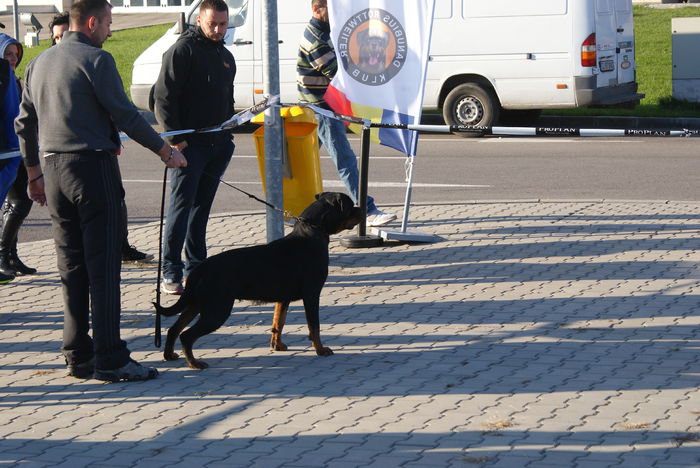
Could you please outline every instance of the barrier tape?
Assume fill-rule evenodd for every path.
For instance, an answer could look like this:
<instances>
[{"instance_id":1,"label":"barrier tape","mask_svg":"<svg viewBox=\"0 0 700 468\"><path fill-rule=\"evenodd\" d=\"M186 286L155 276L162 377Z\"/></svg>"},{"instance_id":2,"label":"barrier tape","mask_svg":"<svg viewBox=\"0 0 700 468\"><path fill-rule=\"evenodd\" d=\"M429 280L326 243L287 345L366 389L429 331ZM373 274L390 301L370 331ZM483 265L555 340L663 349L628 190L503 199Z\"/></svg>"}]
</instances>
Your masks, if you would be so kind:
<instances>
[{"instance_id":1,"label":"barrier tape","mask_svg":"<svg viewBox=\"0 0 700 468\"><path fill-rule=\"evenodd\" d=\"M331 118L368 127L371 126L376 126L369 119L365 119L357 117L344 115L312 104L304 103L296 103L292 104L286 103L281 105L285 107L292 106L305 107L310 109L317 113L325 116Z\"/></svg>"},{"instance_id":2,"label":"barrier tape","mask_svg":"<svg viewBox=\"0 0 700 468\"><path fill-rule=\"evenodd\" d=\"M469 132L493 135L524 136L570 136L593 137L629 136L664 137L687 137L700 135L700 130L686 129L679 130L661 129L594 129L559 127L515 127L481 126L443 125L399 124L380 124L372 123L371 127L399 129L443 133L454 133Z\"/></svg>"},{"instance_id":3,"label":"barrier tape","mask_svg":"<svg viewBox=\"0 0 700 468\"><path fill-rule=\"evenodd\" d=\"M337 113L312 104L302 103L285 103L281 106L293 106L306 107L317 113L331 118L374 128L384 128L443 133L454 133L469 132L496 135L525 136L579 136L583 137L630 136L664 137L669 136L676 137L680 136L684 137L700 135L700 130L686 129L679 130L661 129L595 129L560 127L511 127L489 126L439 125L374 123L369 120Z\"/></svg>"},{"instance_id":4,"label":"barrier tape","mask_svg":"<svg viewBox=\"0 0 700 468\"><path fill-rule=\"evenodd\" d=\"M257 115L274 106L293 106L306 107L321 115L343 121L367 127L397 129L439 133L459 133L468 132L499 136L563 136L596 137L631 136L644 137L683 137L700 136L700 130L690 129L675 130L669 129L597 129L558 127L511 127L489 126L435 125L409 124L394 124L374 123L367 119L341 114L312 104L302 103L281 103L278 95L268 97L262 101L234 115L220 125L201 129L189 129L163 132L158 135L164 138L177 135L197 133L210 133L230 130L248 122ZM22 154L18 151L0 153L0 160L18 157ZM125 141L131 138L120 132L120 140Z\"/></svg>"},{"instance_id":5,"label":"barrier tape","mask_svg":"<svg viewBox=\"0 0 700 468\"><path fill-rule=\"evenodd\" d=\"M186 134L201 133L211 133L230 130L236 127L244 124L250 121L255 116L280 102L279 96L269 96L261 102L239 112L235 114L227 120L219 125L215 126L198 129L188 129L165 132L160 133L159 136L166 137ZM125 141L131 138L120 132L120 140Z\"/></svg>"},{"instance_id":6,"label":"barrier tape","mask_svg":"<svg viewBox=\"0 0 700 468\"><path fill-rule=\"evenodd\" d=\"M259 103L244 110L234 115L220 125L216 126L199 129L185 129L159 133L162 138L179 135L198 133L208 133L231 130L237 126L245 124L258 114L275 105L279 105L280 101L279 96L270 96ZM13 158L21 156L21 152L18 150L9 152L0 153L0 160ZM120 141L126 141L132 138L120 131Z\"/></svg>"}]
</instances>

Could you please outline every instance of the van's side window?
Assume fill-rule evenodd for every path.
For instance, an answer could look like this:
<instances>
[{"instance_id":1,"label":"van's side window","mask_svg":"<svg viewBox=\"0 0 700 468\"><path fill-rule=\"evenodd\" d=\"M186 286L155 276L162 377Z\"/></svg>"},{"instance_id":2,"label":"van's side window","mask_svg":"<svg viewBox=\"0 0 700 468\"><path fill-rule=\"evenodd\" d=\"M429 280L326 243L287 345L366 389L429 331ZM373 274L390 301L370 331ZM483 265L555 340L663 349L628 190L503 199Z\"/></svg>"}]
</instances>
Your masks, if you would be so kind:
<instances>
[{"instance_id":1,"label":"van's side window","mask_svg":"<svg viewBox=\"0 0 700 468\"><path fill-rule=\"evenodd\" d=\"M226 0L229 7L229 27L238 27L245 24L247 18L248 8L248 0Z\"/></svg>"},{"instance_id":2,"label":"van's side window","mask_svg":"<svg viewBox=\"0 0 700 468\"><path fill-rule=\"evenodd\" d=\"M229 27L239 27L245 24L247 17L249 0L225 0L229 8ZM188 24L192 25L196 24L196 19L199 14L199 7L191 12L187 22Z\"/></svg>"}]
</instances>

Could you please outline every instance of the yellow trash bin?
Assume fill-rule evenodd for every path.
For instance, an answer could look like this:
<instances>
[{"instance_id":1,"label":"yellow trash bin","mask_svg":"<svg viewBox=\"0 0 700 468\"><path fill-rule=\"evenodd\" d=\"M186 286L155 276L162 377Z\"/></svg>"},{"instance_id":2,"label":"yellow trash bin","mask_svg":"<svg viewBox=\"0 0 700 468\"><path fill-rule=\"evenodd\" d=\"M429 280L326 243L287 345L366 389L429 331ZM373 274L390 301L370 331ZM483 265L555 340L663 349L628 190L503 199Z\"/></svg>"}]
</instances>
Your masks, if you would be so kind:
<instances>
[{"instance_id":1,"label":"yellow trash bin","mask_svg":"<svg viewBox=\"0 0 700 468\"><path fill-rule=\"evenodd\" d=\"M319 156L319 150L316 119L313 111L305 107L293 106L291 107L282 107L280 111L284 122L285 140L283 144L285 152L283 175L283 197L284 209L288 211L295 216L299 216L304 209L315 200L315 194L322 192L322 179ZM265 188L264 125L254 131L255 143L260 173L264 192ZM264 124L264 114L260 114L253 118L252 122L259 124Z\"/></svg>"}]
</instances>

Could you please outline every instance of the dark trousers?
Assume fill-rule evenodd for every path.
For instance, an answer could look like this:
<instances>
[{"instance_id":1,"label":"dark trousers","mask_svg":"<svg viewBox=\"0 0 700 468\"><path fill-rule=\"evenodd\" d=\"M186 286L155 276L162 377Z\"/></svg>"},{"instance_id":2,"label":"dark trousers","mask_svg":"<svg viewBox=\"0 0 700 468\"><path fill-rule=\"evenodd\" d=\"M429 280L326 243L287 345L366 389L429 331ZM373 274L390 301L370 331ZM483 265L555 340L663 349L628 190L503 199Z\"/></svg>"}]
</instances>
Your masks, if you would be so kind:
<instances>
[{"instance_id":1,"label":"dark trousers","mask_svg":"<svg viewBox=\"0 0 700 468\"><path fill-rule=\"evenodd\" d=\"M120 205L121 209L120 218L121 216L121 230L120 228L121 236L121 252L126 252L130 246L128 238L128 212L127 207L123 198Z\"/></svg>"},{"instance_id":2,"label":"dark trousers","mask_svg":"<svg viewBox=\"0 0 700 468\"><path fill-rule=\"evenodd\" d=\"M12 201L27 201L31 204L32 202L27 193L28 177L24 163L20 162L15 180L9 190L6 199Z\"/></svg>"},{"instance_id":3,"label":"dark trousers","mask_svg":"<svg viewBox=\"0 0 700 468\"><path fill-rule=\"evenodd\" d=\"M163 277L169 280L180 281L190 273L197 265L207 258L206 237L206 229L211 208L221 177L229 164L234 148L233 141L227 140L215 145L190 145L183 150L188 163L187 167L170 169L171 189L163 245ZM183 264L181 257L183 246L185 250L185 263Z\"/></svg>"},{"instance_id":4,"label":"dark trousers","mask_svg":"<svg viewBox=\"0 0 700 468\"><path fill-rule=\"evenodd\" d=\"M56 154L46 158L44 166L46 196L53 227L58 269L61 278L64 301L63 353L68 364L84 362L95 356L97 369L114 369L125 365L129 359L129 350L120 336L120 281L121 203L123 191L117 157L105 151L86 151L78 154L68 153ZM92 324L92 339L89 333Z\"/></svg>"},{"instance_id":5,"label":"dark trousers","mask_svg":"<svg viewBox=\"0 0 700 468\"><path fill-rule=\"evenodd\" d=\"M33 203L29 197L27 192L28 178L24 163L20 162L15 180L9 190L2 208L3 225L0 234L0 254L8 254L16 256L17 254L18 233L23 222L28 215L32 207Z\"/></svg>"}]
</instances>

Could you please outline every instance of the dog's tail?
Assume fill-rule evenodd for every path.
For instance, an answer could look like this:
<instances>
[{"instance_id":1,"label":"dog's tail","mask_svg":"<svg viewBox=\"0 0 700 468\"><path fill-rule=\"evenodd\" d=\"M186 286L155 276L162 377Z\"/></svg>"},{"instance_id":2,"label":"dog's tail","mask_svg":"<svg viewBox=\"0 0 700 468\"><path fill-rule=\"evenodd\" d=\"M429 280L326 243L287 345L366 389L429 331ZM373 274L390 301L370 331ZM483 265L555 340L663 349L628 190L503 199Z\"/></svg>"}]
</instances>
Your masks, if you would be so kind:
<instances>
[{"instance_id":1,"label":"dog's tail","mask_svg":"<svg viewBox=\"0 0 700 468\"><path fill-rule=\"evenodd\" d=\"M165 307L154 302L152 303L157 312L164 316L171 317L169 316L174 316L182 312L185 308L184 302L181 297L176 303L169 307Z\"/></svg>"},{"instance_id":2,"label":"dog's tail","mask_svg":"<svg viewBox=\"0 0 700 468\"><path fill-rule=\"evenodd\" d=\"M190 304L197 293L195 291L201 275L201 271L204 267L204 264L200 264L192 271L187 280L186 287L176 303L168 307L165 307L154 302L153 305L157 312L164 316L168 317L177 315L186 309L188 304Z\"/></svg>"}]
</instances>

